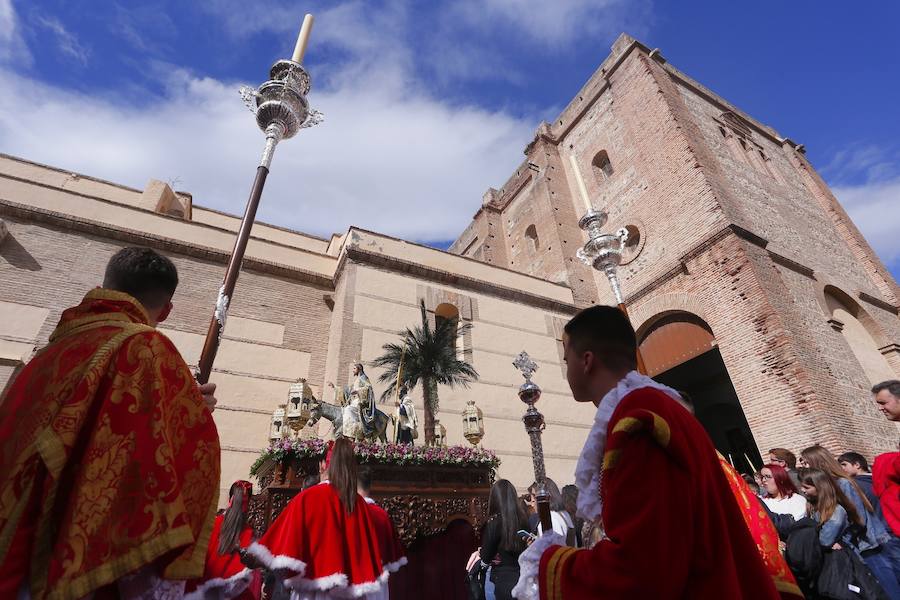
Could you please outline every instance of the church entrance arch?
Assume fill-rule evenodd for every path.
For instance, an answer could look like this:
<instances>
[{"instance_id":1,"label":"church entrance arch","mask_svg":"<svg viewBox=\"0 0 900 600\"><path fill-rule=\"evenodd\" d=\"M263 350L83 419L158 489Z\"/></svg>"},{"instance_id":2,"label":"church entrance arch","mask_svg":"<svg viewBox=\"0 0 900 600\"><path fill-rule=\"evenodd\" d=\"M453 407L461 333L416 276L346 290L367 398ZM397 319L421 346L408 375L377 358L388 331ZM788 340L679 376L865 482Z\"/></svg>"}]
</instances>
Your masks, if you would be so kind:
<instances>
[{"instance_id":1,"label":"church entrance arch","mask_svg":"<svg viewBox=\"0 0 900 600\"><path fill-rule=\"evenodd\" d=\"M641 352L649 375L655 380L687 394L694 406L696 416L709 434L716 448L742 472L751 473L760 466L757 448L736 392L727 371L712 330L702 318L688 312L672 311L649 320L638 333ZM756 461L752 466L748 461Z\"/></svg>"}]
</instances>

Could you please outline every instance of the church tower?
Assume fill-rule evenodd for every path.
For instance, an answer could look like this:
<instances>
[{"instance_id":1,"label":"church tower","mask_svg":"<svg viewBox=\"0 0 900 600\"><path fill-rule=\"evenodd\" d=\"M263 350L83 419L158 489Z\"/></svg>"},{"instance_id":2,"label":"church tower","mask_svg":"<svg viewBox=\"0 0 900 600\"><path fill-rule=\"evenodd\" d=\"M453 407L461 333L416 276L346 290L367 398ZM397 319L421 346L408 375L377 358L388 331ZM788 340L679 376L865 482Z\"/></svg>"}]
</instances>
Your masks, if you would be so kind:
<instances>
[{"instance_id":1,"label":"church tower","mask_svg":"<svg viewBox=\"0 0 900 600\"><path fill-rule=\"evenodd\" d=\"M623 34L614 42L613 51L553 123L542 123L525 151L526 159L500 190L489 189L471 224L451 247L452 252L569 286L578 305L614 304L607 278L582 264L574 255L586 238L576 224L586 208L579 195L570 157L577 163L593 206L609 213L608 232L625 226L630 236L618 275L650 375L692 396L699 416L719 449L737 462L758 462L757 455L779 445L796 451L817 442L835 451L854 450L870 456L896 447L898 428L877 412L868 389L878 381L900 378L900 294L896 283L806 158L803 147L756 120L669 64L660 53Z\"/></svg>"}]
</instances>

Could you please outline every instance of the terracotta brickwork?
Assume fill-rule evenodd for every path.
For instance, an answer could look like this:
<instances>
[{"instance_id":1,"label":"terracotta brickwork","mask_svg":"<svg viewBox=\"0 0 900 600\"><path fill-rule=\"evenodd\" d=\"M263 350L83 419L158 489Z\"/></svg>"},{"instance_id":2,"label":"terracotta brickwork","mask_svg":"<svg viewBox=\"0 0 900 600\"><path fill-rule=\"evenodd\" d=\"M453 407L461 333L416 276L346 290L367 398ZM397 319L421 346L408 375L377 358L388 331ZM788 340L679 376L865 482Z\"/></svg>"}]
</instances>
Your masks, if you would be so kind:
<instances>
[{"instance_id":1,"label":"terracotta brickwork","mask_svg":"<svg viewBox=\"0 0 900 600\"><path fill-rule=\"evenodd\" d=\"M584 212L569 157L574 155L593 206L608 211L607 232L624 226L639 234L618 273L635 325L644 330L659 316L681 311L701 317L713 330L726 367L759 448L784 446L798 450L817 441L837 451L852 448L869 455L895 447L898 430L875 410L868 392L874 378L900 374L898 295L895 282L795 144L669 65L660 54L624 35L617 40L611 54L554 123L541 125L524 164L544 165L548 146L563 160L548 166L566 177L549 200L560 233ZM571 258L586 237L576 230L537 263L517 264L511 252L505 266L525 271L537 264L565 265L575 300L588 296L575 290L584 268ZM517 249L527 242L522 232L545 199L532 191L530 213L516 201L498 204L501 222L507 227L507 247ZM850 326L841 332L824 296L827 289L837 290L847 301ZM607 278L593 274L594 291L602 303L613 302ZM486 213L481 210L467 231L477 230Z\"/></svg>"}]
</instances>

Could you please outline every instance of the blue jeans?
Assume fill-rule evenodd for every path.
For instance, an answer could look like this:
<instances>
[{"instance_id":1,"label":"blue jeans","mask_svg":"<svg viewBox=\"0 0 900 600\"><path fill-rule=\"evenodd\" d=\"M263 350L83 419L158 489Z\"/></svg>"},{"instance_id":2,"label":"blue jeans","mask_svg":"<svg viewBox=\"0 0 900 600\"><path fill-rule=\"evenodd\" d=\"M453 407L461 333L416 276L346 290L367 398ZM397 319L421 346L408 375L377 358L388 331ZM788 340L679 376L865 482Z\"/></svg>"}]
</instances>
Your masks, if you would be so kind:
<instances>
[{"instance_id":1,"label":"blue jeans","mask_svg":"<svg viewBox=\"0 0 900 600\"><path fill-rule=\"evenodd\" d=\"M491 580L492 568L489 567L486 572L485 581L485 600L495 600L495 588L494 584Z\"/></svg>"},{"instance_id":2,"label":"blue jeans","mask_svg":"<svg viewBox=\"0 0 900 600\"><path fill-rule=\"evenodd\" d=\"M896 538L880 546L880 551L863 557L863 561L877 579L891 600L900 600L900 540Z\"/></svg>"}]
</instances>

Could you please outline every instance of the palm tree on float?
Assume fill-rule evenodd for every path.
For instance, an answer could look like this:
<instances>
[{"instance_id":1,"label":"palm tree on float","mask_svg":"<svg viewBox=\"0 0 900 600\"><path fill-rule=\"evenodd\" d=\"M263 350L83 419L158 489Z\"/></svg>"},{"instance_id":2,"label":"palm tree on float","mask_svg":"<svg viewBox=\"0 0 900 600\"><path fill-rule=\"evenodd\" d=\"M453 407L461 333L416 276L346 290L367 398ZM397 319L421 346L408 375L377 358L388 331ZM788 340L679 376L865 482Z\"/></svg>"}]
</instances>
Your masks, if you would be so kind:
<instances>
[{"instance_id":1,"label":"palm tree on float","mask_svg":"<svg viewBox=\"0 0 900 600\"><path fill-rule=\"evenodd\" d=\"M472 328L471 324L458 324L457 318L442 320L433 328L429 325L424 300L420 304L422 324L404 332L400 343L390 343L383 345L384 354L372 361L373 366L384 368L385 372L379 378L380 383L391 383L381 395L382 403L397 394L397 385L405 385L411 390L417 383L422 382L424 399L424 427L426 444L433 444L434 430L434 416L439 409L438 385L461 386L466 388L479 377L474 367L466 361L458 359L456 353L456 340ZM401 375L398 382L398 370Z\"/></svg>"}]
</instances>

